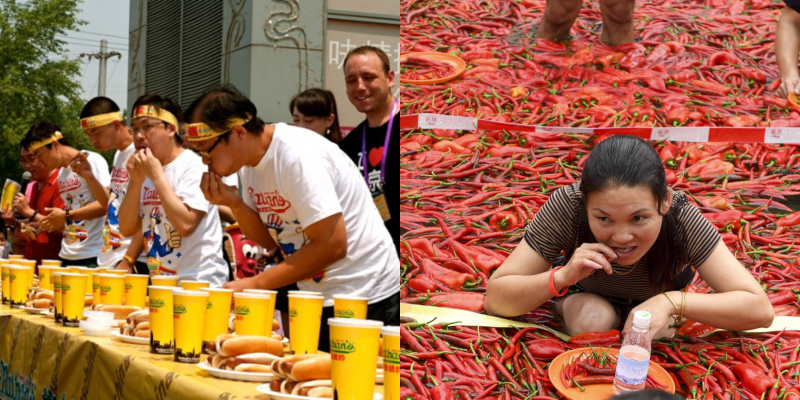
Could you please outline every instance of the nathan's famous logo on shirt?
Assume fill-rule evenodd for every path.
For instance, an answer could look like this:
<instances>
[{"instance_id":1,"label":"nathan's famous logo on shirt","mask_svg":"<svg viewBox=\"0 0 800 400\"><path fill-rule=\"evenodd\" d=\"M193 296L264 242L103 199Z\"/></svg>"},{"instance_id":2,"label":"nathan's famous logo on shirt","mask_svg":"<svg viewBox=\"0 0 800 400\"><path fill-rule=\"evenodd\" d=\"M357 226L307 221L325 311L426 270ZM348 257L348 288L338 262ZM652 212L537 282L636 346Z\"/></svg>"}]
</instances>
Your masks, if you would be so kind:
<instances>
[{"instance_id":1,"label":"nathan's famous logo on shirt","mask_svg":"<svg viewBox=\"0 0 800 400\"><path fill-rule=\"evenodd\" d=\"M330 347L331 353L342 354L349 354L354 352L357 350L354 344L348 340L331 340Z\"/></svg>"},{"instance_id":2,"label":"nathan's famous logo on shirt","mask_svg":"<svg viewBox=\"0 0 800 400\"><path fill-rule=\"evenodd\" d=\"M148 186L143 186L143 195L142 199L143 205L161 205L160 198L157 191L153 188L149 188Z\"/></svg>"},{"instance_id":3,"label":"nathan's famous logo on shirt","mask_svg":"<svg viewBox=\"0 0 800 400\"><path fill-rule=\"evenodd\" d=\"M59 181L59 190L61 194L65 192L74 190L80 187L81 183L79 179L73 175L70 175L67 179L63 181Z\"/></svg>"},{"instance_id":4,"label":"nathan's famous logo on shirt","mask_svg":"<svg viewBox=\"0 0 800 400\"><path fill-rule=\"evenodd\" d=\"M119 183L128 182L129 180L129 175L127 171L127 170L114 167L111 172L111 182L121 182Z\"/></svg>"},{"instance_id":5,"label":"nathan's famous logo on shirt","mask_svg":"<svg viewBox=\"0 0 800 400\"><path fill-rule=\"evenodd\" d=\"M279 195L277 191L269 192L256 192L252 187L248 187L248 192L252 202L255 204L257 212L271 212L282 213L286 211L291 207L291 203L280 195Z\"/></svg>"}]
</instances>

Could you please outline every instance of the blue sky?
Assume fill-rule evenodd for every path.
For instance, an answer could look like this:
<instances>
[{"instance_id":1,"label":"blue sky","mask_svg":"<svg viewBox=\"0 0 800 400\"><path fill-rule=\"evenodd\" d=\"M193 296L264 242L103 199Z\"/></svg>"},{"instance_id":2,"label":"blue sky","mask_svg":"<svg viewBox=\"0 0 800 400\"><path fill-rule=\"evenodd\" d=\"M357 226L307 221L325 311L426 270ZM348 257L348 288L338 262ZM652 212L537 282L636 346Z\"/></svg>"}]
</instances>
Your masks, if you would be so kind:
<instances>
[{"instance_id":1,"label":"blue sky","mask_svg":"<svg viewBox=\"0 0 800 400\"><path fill-rule=\"evenodd\" d=\"M79 27L79 31L68 32L64 35L59 35L58 38L67 42L67 58L81 60L81 75L76 78L80 80L83 91L81 97L87 100L97 95L99 66L99 62L96 58L90 61L86 58L80 59L80 53L90 53L99 51L101 38L107 40L109 51L116 51L122 54L122 58L112 58L107 61L107 73L106 96L112 98L122 108L127 108L127 81L128 47L129 2L125 0L85 0L79 5L80 11L78 17L88 24Z\"/></svg>"}]
</instances>

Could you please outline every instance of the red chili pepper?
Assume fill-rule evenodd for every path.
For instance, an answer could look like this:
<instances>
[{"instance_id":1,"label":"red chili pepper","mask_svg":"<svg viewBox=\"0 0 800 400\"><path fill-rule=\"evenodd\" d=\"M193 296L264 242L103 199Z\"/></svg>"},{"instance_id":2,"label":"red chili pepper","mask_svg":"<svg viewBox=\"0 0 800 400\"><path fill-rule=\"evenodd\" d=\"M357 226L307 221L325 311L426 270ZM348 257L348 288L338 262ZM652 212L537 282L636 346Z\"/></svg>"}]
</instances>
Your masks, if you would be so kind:
<instances>
[{"instance_id":1,"label":"red chili pepper","mask_svg":"<svg viewBox=\"0 0 800 400\"><path fill-rule=\"evenodd\" d=\"M739 230L741 226L741 222L743 215L741 211L735 210L729 210L724 212L714 213L703 213L702 215L710 222L720 229L720 231L726 232L732 230Z\"/></svg>"},{"instance_id":2,"label":"red chili pepper","mask_svg":"<svg viewBox=\"0 0 800 400\"><path fill-rule=\"evenodd\" d=\"M781 290L776 293L770 293L767 295L770 301L773 306L781 305L790 303L794 303L798 302L796 294L790 290Z\"/></svg>"},{"instance_id":3,"label":"red chili pepper","mask_svg":"<svg viewBox=\"0 0 800 400\"><path fill-rule=\"evenodd\" d=\"M429 291L432 292L437 292L437 285L429 276L424 274L420 274L409 280L408 285L410 288L417 292L425 293Z\"/></svg>"},{"instance_id":4,"label":"red chili pepper","mask_svg":"<svg viewBox=\"0 0 800 400\"><path fill-rule=\"evenodd\" d=\"M693 337L698 337L703 335L707 333L713 332L716 328L697 322L693 321L689 321L678 329L676 333L682 335Z\"/></svg>"},{"instance_id":5,"label":"red chili pepper","mask_svg":"<svg viewBox=\"0 0 800 400\"><path fill-rule=\"evenodd\" d=\"M439 383L438 386L433 387L429 391L432 400L455 400L454 392L450 385L446 383Z\"/></svg>"},{"instance_id":6,"label":"red chili pepper","mask_svg":"<svg viewBox=\"0 0 800 400\"><path fill-rule=\"evenodd\" d=\"M515 212L507 211L502 211L493 215L489 221L490 227L496 231L508 231L517 229L520 225L518 216Z\"/></svg>"},{"instance_id":7,"label":"red chili pepper","mask_svg":"<svg viewBox=\"0 0 800 400\"><path fill-rule=\"evenodd\" d=\"M554 358L565 351L565 346L559 339L538 339L532 342L528 347L529 352L535 357L541 359L550 359Z\"/></svg>"},{"instance_id":8,"label":"red chili pepper","mask_svg":"<svg viewBox=\"0 0 800 400\"><path fill-rule=\"evenodd\" d=\"M604 332L588 332L579 334L572 337L568 342L573 344L588 345L588 344L595 345L604 345L614 343L619 343L621 339L619 331L615 329Z\"/></svg>"},{"instance_id":9,"label":"red chili pepper","mask_svg":"<svg viewBox=\"0 0 800 400\"><path fill-rule=\"evenodd\" d=\"M691 83L696 86L705 89L722 94L722 95L726 95L732 91L730 87L717 83L699 80L692 80Z\"/></svg>"},{"instance_id":10,"label":"red chili pepper","mask_svg":"<svg viewBox=\"0 0 800 400\"><path fill-rule=\"evenodd\" d=\"M741 381L744 387L756 394L760 396L766 392L767 388L774 384L777 379L771 378L764 374L762 370L752 364L743 363L732 366L731 370Z\"/></svg>"},{"instance_id":11,"label":"red chili pepper","mask_svg":"<svg viewBox=\"0 0 800 400\"><path fill-rule=\"evenodd\" d=\"M484 295L479 293L465 292L459 292L455 293L450 293L433 296L425 297L424 304L439 307L459 309L479 313L483 312Z\"/></svg>"},{"instance_id":12,"label":"red chili pepper","mask_svg":"<svg viewBox=\"0 0 800 400\"><path fill-rule=\"evenodd\" d=\"M778 219L777 226L782 227L786 227L798 225L800 224L800 211L793 213Z\"/></svg>"},{"instance_id":13,"label":"red chili pepper","mask_svg":"<svg viewBox=\"0 0 800 400\"><path fill-rule=\"evenodd\" d=\"M453 242L452 245L459 259L469 265L473 265L486 275L490 275L492 270L500 266L504 260L496 253L484 248L475 246L470 246L468 247L458 242Z\"/></svg>"}]
</instances>

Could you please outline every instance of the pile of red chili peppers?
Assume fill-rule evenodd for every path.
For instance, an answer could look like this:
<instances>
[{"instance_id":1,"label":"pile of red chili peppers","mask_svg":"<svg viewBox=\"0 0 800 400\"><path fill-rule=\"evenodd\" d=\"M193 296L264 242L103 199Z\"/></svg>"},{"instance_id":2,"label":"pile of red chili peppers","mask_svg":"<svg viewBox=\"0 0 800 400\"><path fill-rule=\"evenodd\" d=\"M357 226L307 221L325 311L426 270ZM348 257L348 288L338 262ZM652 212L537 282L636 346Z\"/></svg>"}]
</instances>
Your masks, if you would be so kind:
<instances>
[{"instance_id":1,"label":"pile of red chili peppers","mask_svg":"<svg viewBox=\"0 0 800 400\"><path fill-rule=\"evenodd\" d=\"M401 4L402 52L437 51L456 53L472 65L459 79L438 85L404 87L403 114L426 113L469 116L534 125L597 127L626 126L800 126L800 109L766 93L779 85L773 46L776 20L782 5L764 1L736 1L636 2L637 43L613 49L598 40L600 15L596 2L586 3L572 32L574 40L558 43L535 39L529 29L541 19L545 1L447 1L403 0ZM401 141L401 294L402 302L482 312L486 281L522 239L525 227L554 190L579 180L587 154L605 135L405 129ZM783 202L800 193L800 150L794 145L747 143L693 143L663 141L651 143L663 161L671 189L684 193L719 230L730 250L761 284L779 315L798 316L800 212L794 212ZM543 329L498 329L419 321L406 323L401 330L404 350L401 359L403 399L543 399L560 398L546 374L551 360L566 350L588 346L619 346L619 331L578 335L567 344ZM712 333L712 327L689 321L673 339L654 340L652 359L668 371L680 394L688 398L761 399L798 399L800 332L787 331L767 334ZM559 329L562 323L547 304L517 319ZM521 43L506 43L503 37L520 28L527 34ZM696 276L687 291L707 292L711 289Z\"/></svg>"}]
</instances>

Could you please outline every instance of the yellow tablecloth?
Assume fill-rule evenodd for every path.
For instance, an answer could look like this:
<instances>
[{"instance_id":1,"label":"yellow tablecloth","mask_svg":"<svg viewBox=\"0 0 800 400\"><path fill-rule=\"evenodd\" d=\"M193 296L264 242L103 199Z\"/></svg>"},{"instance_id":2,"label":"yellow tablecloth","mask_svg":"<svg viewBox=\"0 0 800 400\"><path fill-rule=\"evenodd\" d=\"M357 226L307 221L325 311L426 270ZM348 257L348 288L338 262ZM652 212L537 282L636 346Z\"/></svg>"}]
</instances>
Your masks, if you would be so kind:
<instances>
[{"instance_id":1,"label":"yellow tablecloth","mask_svg":"<svg viewBox=\"0 0 800 400\"><path fill-rule=\"evenodd\" d=\"M173 362L171 356L151 354L148 346L123 343L112 337L86 337L79 328L66 328L55 324L54 319L41 315L32 315L3 306L0 310L0 397L5 399L80 400L98 399L119 400L125 399L136 400L148 399L159 400L177 399L210 400L256 399L269 400L269 396L258 392L255 388L261 384L220 379L212 377L194 365ZM376 386L376 390L383 392L381 386Z\"/></svg>"}]
</instances>

